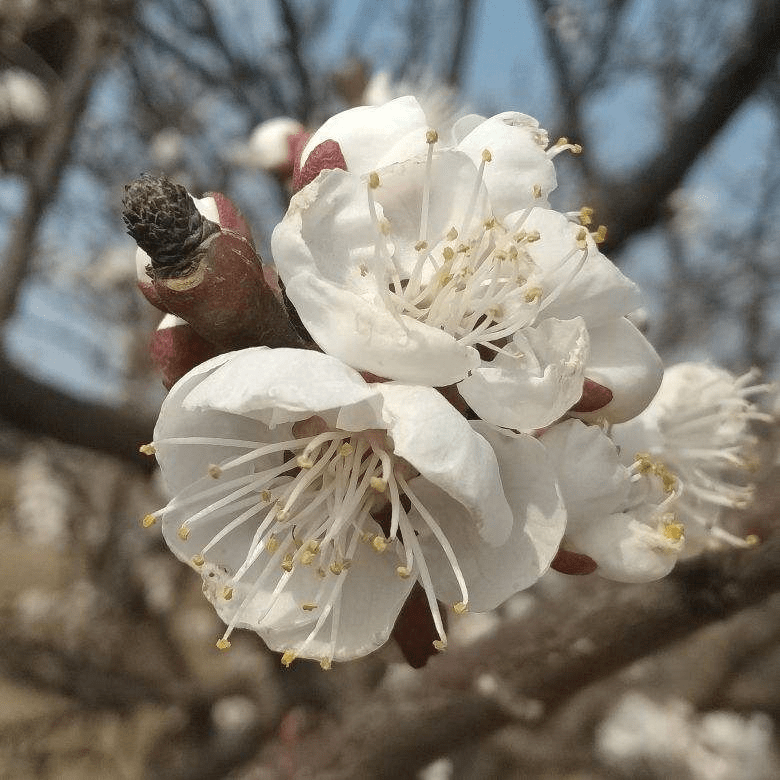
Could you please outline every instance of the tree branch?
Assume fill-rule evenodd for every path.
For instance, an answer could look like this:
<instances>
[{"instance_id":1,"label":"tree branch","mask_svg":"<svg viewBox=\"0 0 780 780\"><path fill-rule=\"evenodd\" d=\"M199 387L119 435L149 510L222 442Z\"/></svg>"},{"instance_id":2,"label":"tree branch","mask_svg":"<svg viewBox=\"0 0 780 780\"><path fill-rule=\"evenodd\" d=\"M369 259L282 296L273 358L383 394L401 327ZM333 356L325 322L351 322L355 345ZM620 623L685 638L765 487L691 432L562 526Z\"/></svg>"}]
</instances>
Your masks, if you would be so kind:
<instances>
[{"instance_id":1,"label":"tree branch","mask_svg":"<svg viewBox=\"0 0 780 780\"><path fill-rule=\"evenodd\" d=\"M402 704L386 695L354 712L347 721L333 728L326 724L319 735L309 735L309 755L315 756L323 780L369 777L382 778L409 776L429 762L514 721L539 726L558 708L586 686L611 675L628 664L692 633L697 629L757 603L780 589L780 535L756 549L705 555L682 564L666 579L650 585L632 586L601 582L592 599L584 599L577 613L555 611L544 603L522 621L505 625L492 636L459 651L436 658L418 678L419 688L411 704ZM494 687L489 695L475 689L474 684L481 679Z\"/></svg>"},{"instance_id":2,"label":"tree branch","mask_svg":"<svg viewBox=\"0 0 780 780\"><path fill-rule=\"evenodd\" d=\"M48 206L54 198L71 148L73 138L102 58L104 32L100 19L88 16L78 25L79 35L69 70L56 96L52 109L52 120L48 124L32 166L31 174L27 182L27 192L25 204L16 222L14 233L10 241L3 266L3 283L0 287L0 322L4 322L14 311L22 284L27 274L34 249L37 230Z\"/></svg>"},{"instance_id":3,"label":"tree branch","mask_svg":"<svg viewBox=\"0 0 780 780\"><path fill-rule=\"evenodd\" d=\"M599 185L589 198L601 220L609 226L609 232L603 248L607 253L616 251L634 234L653 226L664 214L667 197L676 189L707 146L774 68L780 48L780 2L776 0L756 0L754 13L742 37L742 42L726 60L705 91L699 105L673 127L659 154L637 171L632 172L623 180L606 180Z\"/></svg>"}]
</instances>

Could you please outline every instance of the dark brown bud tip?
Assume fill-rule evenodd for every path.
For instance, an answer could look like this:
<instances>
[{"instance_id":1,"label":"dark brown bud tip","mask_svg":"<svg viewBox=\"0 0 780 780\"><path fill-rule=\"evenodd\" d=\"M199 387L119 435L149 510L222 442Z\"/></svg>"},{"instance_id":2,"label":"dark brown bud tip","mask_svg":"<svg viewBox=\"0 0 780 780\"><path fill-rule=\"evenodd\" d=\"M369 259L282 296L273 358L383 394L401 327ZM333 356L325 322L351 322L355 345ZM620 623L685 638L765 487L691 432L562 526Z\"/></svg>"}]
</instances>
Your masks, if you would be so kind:
<instances>
[{"instance_id":1,"label":"dark brown bud tip","mask_svg":"<svg viewBox=\"0 0 780 780\"><path fill-rule=\"evenodd\" d=\"M209 236L220 231L219 225L203 217L186 189L167 178L144 174L126 186L123 201L123 218L129 234L150 257L154 271L164 278L174 278L187 274L195 260L196 250Z\"/></svg>"}]
</instances>

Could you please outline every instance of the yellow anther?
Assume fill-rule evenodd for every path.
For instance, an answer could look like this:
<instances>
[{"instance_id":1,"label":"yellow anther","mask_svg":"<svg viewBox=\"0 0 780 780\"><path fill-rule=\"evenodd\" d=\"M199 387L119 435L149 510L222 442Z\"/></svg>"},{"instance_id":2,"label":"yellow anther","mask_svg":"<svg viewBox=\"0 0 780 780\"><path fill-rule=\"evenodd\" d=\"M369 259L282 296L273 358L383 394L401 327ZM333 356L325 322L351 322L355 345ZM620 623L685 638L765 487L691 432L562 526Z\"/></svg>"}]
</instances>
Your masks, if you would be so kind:
<instances>
[{"instance_id":1,"label":"yellow anther","mask_svg":"<svg viewBox=\"0 0 780 780\"><path fill-rule=\"evenodd\" d=\"M306 602L301 605L302 610L307 611L312 611L318 608L318 606L316 603Z\"/></svg>"},{"instance_id":2,"label":"yellow anther","mask_svg":"<svg viewBox=\"0 0 780 780\"><path fill-rule=\"evenodd\" d=\"M233 588L229 586L225 586L222 595L225 600L231 600L233 596Z\"/></svg>"},{"instance_id":3,"label":"yellow anther","mask_svg":"<svg viewBox=\"0 0 780 780\"><path fill-rule=\"evenodd\" d=\"M456 614L463 614L468 611L468 603L460 601L453 605L453 609Z\"/></svg>"},{"instance_id":4,"label":"yellow anther","mask_svg":"<svg viewBox=\"0 0 780 780\"><path fill-rule=\"evenodd\" d=\"M315 553L314 553L309 550L305 550L301 553L300 560L303 565L310 565L313 561L315 557Z\"/></svg>"},{"instance_id":5,"label":"yellow anther","mask_svg":"<svg viewBox=\"0 0 780 780\"><path fill-rule=\"evenodd\" d=\"M508 252L509 257L513 260L517 259L518 255L518 251L516 247L514 245L510 245Z\"/></svg>"},{"instance_id":6,"label":"yellow anther","mask_svg":"<svg viewBox=\"0 0 780 780\"><path fill-rule=\"evenodd\" d=\"M579 155L582 151L582 146L576 143L571 146L570 150L572 154Z\"/></svg>"},{"instance_id":7,"label":"yellow anther","mask_svg":"<svg viewBox=\"0 0 780 780\"><path fill-rule=\"evenodd\" d=\"M326 671L331 670L332 666L332 659L327 657L323 657L320 661L320 665L322 670Z\"/></svg>"},{"instance_id":8,"label":"yellow anther","mask_svg":"<svg viewBox=\"0 0 780 780\"><path fill-rule=\"evenodd\" d=\"M407 579L411 575L411 571L405 566L399 566L396 568L396 572L399 577L403 579Z\"/></svg>"},{"instance_id":9,"label":"yellow anther","mask_svg":"<svg viewBox=\"0 0 780 780\"><path fill-rule=\"evenodd\" d=\"M320 542L315 540L311 540L306 544L306 549L314 554L318 554L321 548Z\"/></svg>"},{"instance_id":10,"label":"yellow anther","mask_svg":"<svg viewBox=\"0 0 780 780\"><path fill-rule=\"evenodd\" d=\"M361 277L365 277L367 276L369 271L368 267L364 264L360 264L358 268L360 273Z\"/></svg>"},{"instance_id":11,"label":"yellow anther","mask_svg":"<svg viewBox=\"0 0 780 780\"><path fill-rule=\"evenodd\" d=\"M448 232L445 237L449 241L454 241L458 236L458 231L453 225Z\"/></svg>"},{"instance_id":12,"label":"yellow anther","mask_svg":"<svg viewBox=\"0 0 780 780\"><path fill-rule=\"evenodd\" d=\"M266 549L271 553L275 552L279 548L280 544L278 540L275 535L271 535L269 539L267 540L266 545Z\"/></svg>"},{"instance_id":13,"label":"yellow anther","mask_svg":"<svg viewBox=\"0 0 780 780\"><path fill-rule=\"evenodd\" d=\"M540 185L539 184L535 184L534 186L533 184L533 197L536 199L540 199L542 196L542 189Z\"/></svg>"},{"instance_id":14,"label":"yellow anther","mask_svg":"<svg viewBox=\"0 0 780 780\"><path fill-rule=\"evenodd\" d=\"M260 496L262 501L266 503L270 503L272 499L272 493L266 489L261 491Z\"/></svg>"},{"instance_id":15,"label":"yellow anther","mask_svg":"<svg viewBox=\"0 0 780 780\"><path fill-rule=\"evenodd\" d=\"M513 236L514 241L519 242L525 241L527 237L527 233L525 230L521 230Z\"/></svg>"},{"instance_id":16,"label":"yellow anther","mask_svg":"<svg viewBox=\"0 0 780 780\"><path fill-rule=\"evenodd\" d=\"M538 302L542 299L543 291L540 287L532 287L526 292L525 297L525 302L530 303Z\"/></svg>"},{"instance_id":17,"label":"yellow anther","mask_svg":"<svg viewBox=\"0 0 780 780\"><path fill-rule=\"evenodd\" d=\"M154 525L157 521L157 517L152 514L147 514L141 519L140 523L144 528L148 528Z\"/></svg>"},{"instance_id":18,"label":"yellow anther","mask_svg":"<svg viewBox=\"0 0 780 780\"><path fill-rule=\"evenodd\" d=\"M383 217L379 219L379 226L380 232L384 235L389 235L391 228L390 220L383 216Z\"/></svg>"},{"instance_id":19,"label":"yellow anther","mask_svg":"<svg viewBox=\"0 0 780 780\"><path fill-rule=\"evenodd\" d=\"M584 206L580 209L579 216L579 220L581 224L587 226L592 223L592 218L594 211L591 207Z\"/></svg>"},{"instance_id":20,"label":"yellow anther","mask_svg":"<svg viewBox=\"0 0 780 780\"><path fill-rule=\"evenodd\" d=\"M538 230L533 230L526 233L525 240L530 243L540 240L541 236Z\"/></svg>"},{"instance_id":21,"label":"yellow anther","mask_svg":"<svg viewBox=\"0 0 780 780\"><path fill-rule=\"evenodd\" d=\"M442 253L445 261L449 262L453 260L455 255L454 251L450 246L445 246Z\"/></svg>"},{"instance_id":22,"label":"yellow anther","mask_svg":"<svg viewBox=\"0 0 780 780\"><path fill-rule=\"evenodd\" d=\"M431 144L436 143L439 139L438 132L434 129L429 129L426 133L426 143Z\"/></svg>"},{"instance_id":23,"label":"yellow anther","mask_svg":"<svg viewBox=\"0 0 780 780\"><path fill-rule=\"evenodd\" d=\"M489 230L493 228L498 224L496 219L495 217L491 217L485 221L484 224L484 229Z\"/></svg>"},{"instance_id":24,"label":"yellow anther","mask_svg":"<svg viewBox=\"0 0 780 780\"><path fill-rule=\"evenodd\" d=\"M597 229L592 235L595 243L599 244L603 243L606 239L607 233L607 229L605 225L600 225Z\"/></svg>"},{"instance_id":25,"label":"yellow anther","mask_svg":"<svg viewBox=\"0 0 780 780\"><path fill-rule=\"evenodd\" d=\"M433 645L436 650L441 652L447 649L447 645L446 641L441 640L437 639L432 642Z\"/></svg>"},{"instance_id":26,"label":"yellow anther","mask_svg":"<svg viewBox=\"0 0 780 780\"><path fill-rule=\"evenodd\" d=\"M673 541L679 541L683 539L684 535L684 525L678 522L669 522L664 525L662 533L665 537Z\"/></svg>"},{"instance_id":27,"label":"yellow anther","mask_svg":"<svg viewBox=\"0 0 780 780\"><path fill-rule=\"evenodd\" d=\"M416 243L414 247L416 251L423 251L427 249L428 245L427 241L421 240Z\"/></svg>"},{"instance_id":28,"label":"yellow anther","mask_svg":"<svg viewBox=\"0 0 780 780\"><path fill-rule=\"evenodd\" d=\"M750 534L745 537L745 542L750 545L753 546L757 545L760 541L760 538L755 534Z\"/></svg>"},{"instance_id":29,"label":"yellow anther","mask_svg":"<svg viewBox=\"0 0 780 780\"><path fill-rule=\"evenodd\" d=\"M369 172L368 181L369 187L372 189L377 189L380 185L380 179L379 174L375 171Z\"/></svg>"},{"instance_id":30,"label":"yellow anther","mask_svg":"<svg viewBox=\"0 0 780 780\"><path fill-rule=\"evenodd\" d=\"M222 470L220 466L216 464L210 464L208 467L208 473L211 478L218 479L222 474Z\"/></svg>"},{"instance_id":31,"label":"yellow anther","mask_svg":"<svg viewBox=\"0 0 780 780\"><path fill-rule=\"evenodd\" d=\"M484 162L487 163L492 161L492 154L489 149L484 149L482 152L481 157Z\"/></svg>"},{"instance_id":32,"label":"yellow anther","mask_svg":"<svg viewBox=\"0 0 780 780\"><path fill-rule=\"evenodd\" d=\"M565 137L561 137L555 142L554 146L557 147L564 146L568 144L569 143L569 139Z\"/></svg>"},{"instance_id":33,"label":"yellow anther","mask_svg":"<svg viewBox=\"0 0 780 780\"><path fill-rule=\"evenodd\" d=\"M178 529L177 534L181 540L186 541L190 534L190 529L183 525Z\"/></svg>"},{"instance_id":34,"label":"yellow anther","mask_svg":"<svg viewBox=\"0 0 780 780\"><path fill-rule=\"evenodd\" d=\"M153 443L147 443L149 444L144 444L139 447L139 452L146 455L152 455L156 454L156 450Z\"/></svg>"},{"instance_id":35,"label":"yellow anther","mask_svg":"<svg viewBox=\"0 0 780 780\"><path fill-rule=\"evenodd\" d=\"M304 454L297 456L296 461L297 465L302 469L311 469L314 465L314 461L310 458Z\"/></svg>"},{"instance_id":36,"label":"yellow anther","mask_svg":"<svg viewBox=\"0 0 780 780\"><path fill-rule=\"evenodd\" d=\"M373 476L370 479L370 487L378 493L384 493L387 489L387 481L381 477Z\"/></svg>"},{"instance_id":37,"label":"yellow anther","mask_svg":"<svg viewBox=\"0 0 780 780\"><path fill-rule=\"evenodd\" d=\"M291 665L291 664L296 658L295 652L291 650L286 650L283 654L281 658L281 664L287 668Z\"/></svg>"},{"instance_id":38,"label":"yellow anther","mask_svg":"<svg viewBox=\"0 0 780 780\"><path fill-rule=\"evenodd\" d=\"M332 562L329 567L330 571L335 575L340 575L345 568L342 562Z\"/></svg>"},{"instance_id":39,"label":"yellow anther","mask_svg":"<svg viewBox=\"0 0 780 780\"><path fill-rule=\"evenodd\" d=\"M223 637L217 640L216 644L216 648L220 650L228 650L231 646L231 642L227 639Z\"/></svg>"},{"instance_id":40,"label":"yellow anther","mask_svg":"<svg viewBox=\"0 0 780 780\"><path fill-rule=\"evenodd\" d=\"M582 226L578 231L576 235L576 240L579 248L583 249L587 248L587 238L588 234L587 230Z\"/></svg>"},{"instance_id":41,"label":"yellow anther","mask_svg":"<svg viewBox=\"0 0 780 780\"><path fill-rule=\"evenodd\" d=\"M204 556L201 554L195 554L191 560L193 564L198 567L203 566L205 562Z\"/></svg>"},{"instance_id":42,"label":"yellow anther","mask_svg":"<svg viewBox=\"0 0 780 780\"><path fill-rule=\"evenodd\" d=\"M285 555L283 560L281 564L281 568L288 573L292 571L293 567L293 556L289 553Z\"/></svg>"},{"instance_id":43,"label":"yellow anther","mask_svg":"<svg viewBox=\"0 0 780 780\"><path fill-rule=\"evenodd\" d=\"M388 543L386 539L382 537L377 535L372 541L372 546L376 552L381 553L387 549Z\"/></svg>"},{"instance_id":44,"label":"yellow anther","mask_svg":"<svg viewBox=\"0 0 780 780\"><path fill-rule=\"evenodd\" d=\"M354 451L353 445L348 442L343 442L340 447L338 451L340 456L345 457L351 455Z\"/></svg>"}]
</instances>

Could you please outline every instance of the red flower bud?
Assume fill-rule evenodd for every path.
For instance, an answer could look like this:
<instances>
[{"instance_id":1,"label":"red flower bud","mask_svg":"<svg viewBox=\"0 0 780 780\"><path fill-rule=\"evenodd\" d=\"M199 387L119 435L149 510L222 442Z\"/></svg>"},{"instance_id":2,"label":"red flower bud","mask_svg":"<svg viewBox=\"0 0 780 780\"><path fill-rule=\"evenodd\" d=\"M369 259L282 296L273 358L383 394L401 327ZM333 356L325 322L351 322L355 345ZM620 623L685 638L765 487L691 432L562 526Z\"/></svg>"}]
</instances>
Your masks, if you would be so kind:
<instances>
[{"instance_id":1,"label":"red flower bud","mask_svg":"<svg viewBox=\"0 0 780 780\"><path fill-rule=\"evenodd\" d=\"M611 402L613 398L613 394L610 389L597 383L591 379L585 378L583 385L582 395L579 401L572 407L570 411L583 413L597 411Z\"/></svg>"},{"instance_id":2,"label":"red flower bud","mask_svg":"<svg viewBox=\"0 0 780 780\"><path fill-rule=\"evenodd\" d=\"M161 374L165 388L169 390L178 380L194 367L216 355L218 351L214 346L200 337L187 322L173 315L167 314L150 339L150 357Z\"/></svg>"}]
</instances>

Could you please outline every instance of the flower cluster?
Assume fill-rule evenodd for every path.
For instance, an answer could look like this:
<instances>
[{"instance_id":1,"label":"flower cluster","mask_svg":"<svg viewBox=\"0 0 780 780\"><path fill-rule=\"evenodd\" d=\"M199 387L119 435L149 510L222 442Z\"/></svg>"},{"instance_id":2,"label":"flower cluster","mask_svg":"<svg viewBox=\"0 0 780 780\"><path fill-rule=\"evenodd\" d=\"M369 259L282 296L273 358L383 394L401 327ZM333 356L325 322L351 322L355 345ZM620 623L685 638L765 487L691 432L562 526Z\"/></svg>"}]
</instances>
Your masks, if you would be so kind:
<instances>
[{"instance_id":1,"label":"flower cluster","mask_svg":"<svg viewBox=\"0 0 780 780\"><path fill-rule=\"evenodd\" d=\"M590 230L592 211L560 213L547 200L556 185L555 156L580 149L564 139L552 145L534 118L510 111L490 118L471 115L434 129L413 97L403 97L382 105L355 108L332 117L296 150L290 206L272 236L275 271L261 264L243 218L223 195L194 200L168 182L145 178L128 189L125 220L142 249L143 291L167 316L153 347L171 391L163 405L152 443L141 449L156 454L173 499L143 520L147 526L161 520L166 541L177 556L202 574L205 592L228 628L216 645L226 648L235 627L253 629L289 664L295 657L317 658L323 667L373 651L393 634L407 653L416 640L440 651L447 643L447 612L487 611L536 581L550 566L570 574L589 571L626 582L646 582L668 574L683 548L689 518L717 538L738 540L717 528L712 506L741 505L749 488L731 482L722 467L747 465L751 420L761 416L746 397L762 388L713 369L683 366L655 400L662 376L661 360L628 316L640 305L639 290L598 250L605 229ZM410 606L423 604L427 634L415 614L416 638L403 628Z\"/></svg>"}]
</instances>

